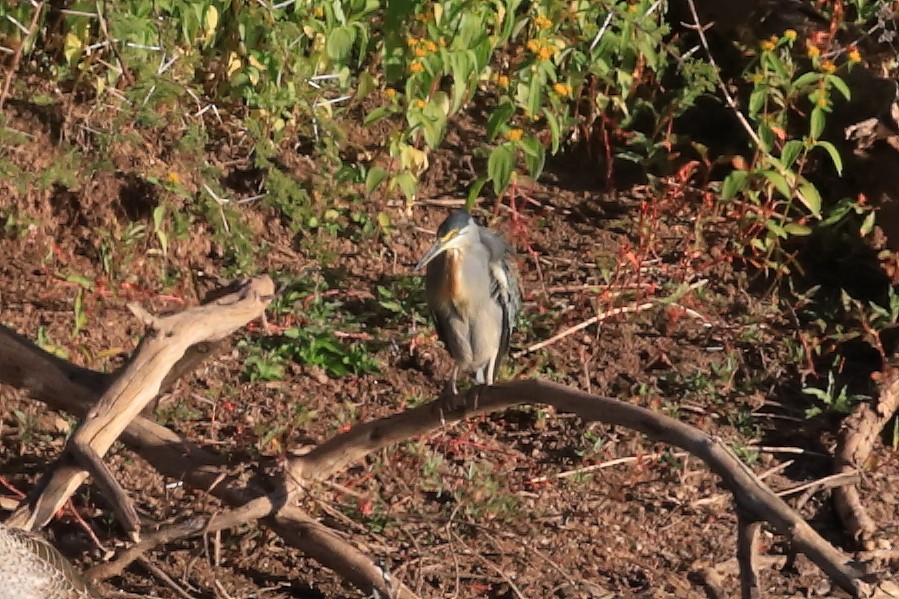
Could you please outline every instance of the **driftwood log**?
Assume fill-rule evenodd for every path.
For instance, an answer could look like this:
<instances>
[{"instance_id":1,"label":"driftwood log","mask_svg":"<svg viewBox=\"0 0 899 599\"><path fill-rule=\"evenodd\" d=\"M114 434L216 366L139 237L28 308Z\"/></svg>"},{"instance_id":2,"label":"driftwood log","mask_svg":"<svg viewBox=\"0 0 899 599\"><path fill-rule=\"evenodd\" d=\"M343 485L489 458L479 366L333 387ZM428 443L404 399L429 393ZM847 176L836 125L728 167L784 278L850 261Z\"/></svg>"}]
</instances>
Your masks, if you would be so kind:
<instances>
[{"instance_id":1,"label":"driftwood log","mask_svg":"<svg viewBox=\"0 0 899 599\"><path fill-rule=\"evenodd\" d=\"M820 567L835 583L855 596L868 596L872 588L847 556L828 543L749 469L722 442L686 424L647 409L543 381L527 380L474 389L460 396L444 397L393 416L360 424L289 462L280 480L244 482L228 470L223 459L138 414L157 391L167 373L183 359L189 345L215 337L195 334L179 339L179 329L170 327L168 340L178 351L165 351L158 360L139 360L143 342L133 361L119 373L109 376L83 369L48 354L14 332L0 326L0 381L21 389L52 407L95 418L106 417L102 444L91 447L100 457L120 432L124 442L162 474L181 480L187 486L216 496L236 509L213 517L202 526L185 525L180 536L220 530L257 519L293 545L367 593L413 599L416 595L399 581L393 580L366 556L295 505L311 482L327 478L379 448L430 432L474 414L502 409L521 403L550 405L561 411L576 413L586 421L599 421L636 430L654 440L678 446L703 460L734 496L738 521L738 562L743 597L761 596L754 539L762 522L768 523ZM49 501L25 501L12 520L39 525L53 514L48 508L71 494L85 478L83 463L94 467L94 462L69 460L50 477L61 477L61 485ZM126 417L98 416L115 390L133 384L133 380L151 381L151 391L140 391L140 407L129 407ZM254 300L257 311L242 313L247 321L265 307L261 294ZM149 317L150 327L162 327L161 321ZM198 308L184 312L196 320ZM133 366L142 362L152 375ZM166 542L173 534L162 534L157 541ZM90 446L99 435L86 439ZM218 327L219 336L228 334Z\"/></svg>"},{"instance_id":2,"label":"driftwood log","mask_svg":"<svg viewBox=\"0 0 899 599\"><path fill-rule=\"evenodd\" d=\"M137 514L124 492L100 460L129 424L158 393L169 371L183 358L190 347L201 343L220 341L251 320L262 317L275 292L274 283L267 275L249 281L235 292L207 304L163 318L156 318L136 305L128 306L148 329L131 361L108 387L72 435L63 454L46 479L40 482L31 498L7 520L8 525L29 529L44 526L66 502L91 473L113 499L113 505L122 525L136 537L140 527Z\"/></svg>"}]
</instances>

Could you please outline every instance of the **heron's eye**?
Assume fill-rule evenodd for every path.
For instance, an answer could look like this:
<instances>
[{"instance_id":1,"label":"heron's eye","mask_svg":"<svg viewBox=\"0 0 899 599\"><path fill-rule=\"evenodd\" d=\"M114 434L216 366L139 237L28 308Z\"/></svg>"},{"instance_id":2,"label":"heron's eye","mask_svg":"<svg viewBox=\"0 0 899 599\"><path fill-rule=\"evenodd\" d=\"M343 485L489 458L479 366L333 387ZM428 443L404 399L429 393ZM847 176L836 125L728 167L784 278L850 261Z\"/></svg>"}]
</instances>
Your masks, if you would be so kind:
<instances>
[{"instance_id":1,"label":"heron's eye","mask_svg":"<svg viewBox=\"0 0 899 599\"><path fill-rule=\"evenodd\" d=\"M442 243L443 242L447 242L453 238L458 234L458 230L451 230L445 235L441 238Z\"/></svg>"}]
</instances>

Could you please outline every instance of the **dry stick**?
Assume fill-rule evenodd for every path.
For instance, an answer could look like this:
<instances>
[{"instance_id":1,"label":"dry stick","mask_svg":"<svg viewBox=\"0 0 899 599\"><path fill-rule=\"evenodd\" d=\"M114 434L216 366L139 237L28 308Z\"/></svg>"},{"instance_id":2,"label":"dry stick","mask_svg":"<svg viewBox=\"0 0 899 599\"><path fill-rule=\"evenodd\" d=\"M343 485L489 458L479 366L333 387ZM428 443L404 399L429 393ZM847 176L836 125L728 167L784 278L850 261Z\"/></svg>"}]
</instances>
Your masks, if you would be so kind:
<instances>
[{"instance_id":1,"label":"dry stick","mask_svg":"<svg viewBox=\"0 0 899 599\"><path fill-rule=\"evenodd\" d=\"M34 7L34 11L31 22L28 28L28 32L16 49L0 94L0 111L2 111L12 83L12 81L19 66L26 45L34 31L45 3L43 1L38 3Z\"/></svg>"},{"instance_id":2,"label":"dry stick","mask_svg":"<svg viewBox=\"0 0 899 599\"><path fill-rule=\"evenodd\" d=\"M528 354L548 346L576 332L599 322L620 314L640 312L650 309L656 306L676 302L689 292L705 285L708 280L702 280L694 283L685 288L677 291L668 297L640 304L615 308L598 314L580 323L558 333L550 338L532 345L523 350L520 355Z\"/></svg>"},{"instance_id":3,"label":"dry stick","mask_svg":"<svg viewBox=\"0 0 899 599\"><path fill-rule=\"evenodd\" d=\"M132 504L101 460L103 456L129 424L158 393L168 372L185 354L191 346L204 342L213 342L223 339L248 322L261 316L274 295L274 283L267 275L249 281L237 291L210 303L162 318L156 318L136 305L128 305L131 310L149 329L135 353L135 357L115 379L72 436L63 454L51 472L36 488L41 494L24 505L9 518L6 524L32 530L45 525L86 479L91 471L105 491L112 494L116 511L123 525L136 539L139 528L137 515Z\"/></svg>"},{"instance_id":4,"label":"dry stick","mask_svg":"<svg viewBox=\"0 0 899 599\"><path fill-rule=\"evenodd\" d=\"M864 466L882 429L899 408L899 370L895 361L885 367L882 377L879 394L875 402L860 403L844 422L834 459L834 471L839 474L853 471ZM857 486L841 486L834 491L835 507L846 530L852 538L856 540L863 549L873 549L873 535L876 529L876 523L870 517L861 502Z\"/></svg>"},{"instance_id":5,"label":"dry stick","mask_svg":"<svg viewBox=\"0 0 899 599\"><path fill-rule=\"evenodd\" d=\"M248 506L214 518L208 527L214 531L216 523L241 525L256 517L263 518L262 523L306 555L333 570L349 582L370 595L375 589L383 596L391 596L395 599L417 599L417 595L400 583L387 584L381 571L368 557L298 507L273 504L266 496L263 486L250 485L241 489L237 475L221 475L228 466L225 459L183 439L172 431L139 415L129 425L122 435L122 441L165 476L182 481L187 487L212 494L232 506ZM0 382L28 392L30 396L51 406L80 416L88 412L114 377L79 367L50 354L6 327L0 326Z\"/></svg>"},{"instance_id":6,"label":"dry stick","mask_svg":"<svg viewBox=\"0 0 899 599\"><path fill-rule=\"evenodd\" d=\"M347 432L332 438L304 455L290 460L287 468L292 481L311 481L325 478L374 451L398 442L424 434L472 415L506 408L520 403L553 405L557 410L575 413L586 421L598 421L628 428L645 434L652 439L680 447L703 460L733 494L739 511L756 520L769 522L779 533L788 537L797 549L805 554L842 588L859 597L869 586L861 580L862 573L848 563L848 558L822 538L815 530L768 487L720 441L689 425L652 411L617 400L593 395L546 381L529 380L500 384L487 388L474 388L465 394L432 402L393 416L360 424ZM284 497L273 494L272 502L287 501Z\"/></svg>"},{"instance_id":7,"label":"dry stick","mask_svg":"<svg viewBox=\"0 0 899 599\"><path fill-rule=\"evenodd\" d=\"M755 548L762 523L746 516L738 511L738 524L737 557L739 567L741 594L744 599L755 599L761 596L759 579L757 555Z\"/></svg>"},{"instance_id":8,"label":"dry stick","mask_svg":"<svg viewBox=\"0 0 899 599\"><path fill-rule=\"evenodd\" d=\"M84 578L93 582L105 580L121 574L128 565L159 545L171 542L204 531L205 523L200 519L191 519L191 520L164 528L144 536L141 541L122 551L114 560L97 565L84 572Z\"/></svg>"},{"instance_id":9,"label":"dry stick","mask_svg":"<svg viewBox=\"0 0 899 599\"><path fill-rule=\"evenodd\" d=\"M693 0L687 0L689 6L696 30L710 63L718 76L716 77L718 86L725 98L728 105L735 114L744 129L758 148L763 147L760 139L746 118L740 110L735 100L724 83L720 75L721 71L711 51L705 36L705 28L701 23Z\"/></svg>"}]
</instances>

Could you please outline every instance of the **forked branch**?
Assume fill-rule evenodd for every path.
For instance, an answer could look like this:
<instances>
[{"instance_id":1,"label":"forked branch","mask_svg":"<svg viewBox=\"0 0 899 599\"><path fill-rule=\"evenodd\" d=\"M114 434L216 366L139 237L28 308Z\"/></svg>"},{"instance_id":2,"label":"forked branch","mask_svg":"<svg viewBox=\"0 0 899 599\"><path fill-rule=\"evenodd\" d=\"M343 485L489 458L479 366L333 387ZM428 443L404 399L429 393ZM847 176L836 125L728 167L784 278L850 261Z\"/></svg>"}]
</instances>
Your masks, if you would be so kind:
<instances>
[{"instance_id":1,"label":"forked branch","mask_svg":"<svg viewBox=\"0 0 899 599\"><path fill-rule=\"evenodd\" d=\"M112 383L76 430L56 465L37 488L31 499L10 517L7 524L31 530L46 524L85 480L90 472L112 498L118 516L125 528L136 536L139 526L136 512L124 492L103 464L101 458L131 422L158 393L168 373L192 346L206 342L215 342L229 335L253 319L261 317L274 295L274 283L268 276L262 276L247 282L236 291L213 302L162 318L153 317L136 305L130 308L149 329L133 358Z\"/></svg>"}]
</instances>

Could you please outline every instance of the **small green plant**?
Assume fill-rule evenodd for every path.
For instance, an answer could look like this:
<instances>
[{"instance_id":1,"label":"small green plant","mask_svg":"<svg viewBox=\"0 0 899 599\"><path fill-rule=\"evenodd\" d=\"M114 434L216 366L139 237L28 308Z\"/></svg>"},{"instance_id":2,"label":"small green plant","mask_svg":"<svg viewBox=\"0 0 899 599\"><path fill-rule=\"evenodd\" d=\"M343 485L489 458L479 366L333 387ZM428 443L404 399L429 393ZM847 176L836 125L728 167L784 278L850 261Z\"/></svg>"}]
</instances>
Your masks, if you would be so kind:
<instances>
[{"instance_id":1,"label":"small green plant","mask_svg":"<svg viewBox=\"0 0 899 599\"><path fill-rule=\"evenodd\" d=\"M807 408L805 412L806 419L825 413L848 414L856 403L870 399L870 397L862 394L851 394L846 386L837 387L834 378L833 371L829 371L826 389L821 389L810 387L804 388L801 392L818 400L819 404Z\"/></svg>"},{"instance_id":2,"label":"small green plant","mask_svg":"<svg viewBox=\"0 0 899 599\"><path fill-rule=\"evenodd\" d=\"M730 444L731 449L736 456L747 465L752 466L758 463L760 454L757 450L739 441L735 441Z\"/></svg>"},{"instance_id":3,"label":"small green plant","mask_svg":"<svg viewBox=\"0 0 899 599\"><path fill-rule=\"evenodd\" d=\"M354 316L343 310L344 302L336 299L337 291L329 289L320 275L316 274L311 280L301 279L289 285L271 307L272 313L301 323L283 328L281 335L254 340L246 339L239 344L250 354L245 361L245 373L252 380L275 380L283 377L285 364L291 361L311 367L320 368L328 375L336 378L378 372L379 364L367 343L369 339Z\"/></svg>"}]
</instances>

